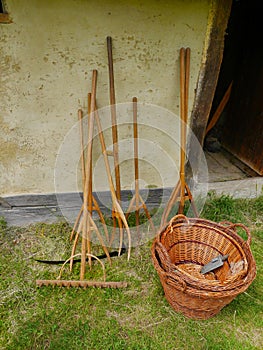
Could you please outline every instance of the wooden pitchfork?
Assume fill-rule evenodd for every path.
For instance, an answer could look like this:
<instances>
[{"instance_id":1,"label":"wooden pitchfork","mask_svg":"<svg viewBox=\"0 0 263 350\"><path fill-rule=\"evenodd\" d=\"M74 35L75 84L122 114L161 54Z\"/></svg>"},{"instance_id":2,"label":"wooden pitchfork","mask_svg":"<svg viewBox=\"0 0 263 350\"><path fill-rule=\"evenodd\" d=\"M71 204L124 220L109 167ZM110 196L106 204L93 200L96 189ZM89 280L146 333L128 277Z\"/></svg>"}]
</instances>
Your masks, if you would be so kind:
<instances>
[{"instance_id":1,"label":"wooden pitchfork","mask_svg":"<svg viewBox=\"0 0 263 350\"><path fill-rule=\"evenodd\" d=\"M135 211L135 220L137 232L138 235L139 233L139 228L140 222L139 215L140 209L144 209L147 218L150 224L153 231L154 232L155 232L155 228L148 210L146 205L140 194L139 189L139 171L138 148L138 135L137 112L137 99L135 96L133 99L133 128L134 138L133 136L134 144L134 164L135 186L135 193L132 198L126 213L126 218L127 220L129 216L131 212L131 211Z\"/></svg>"},{"instance_id":2,"label":"wooden pitchfork","mask_svg":"<svg viewBox=\"0 0 263 350\"><path fill-rule=\"evenodd\" d=\"M110 96L110 108L111 112L112 130L113 148L114 168L115 172L116 190L116 195L118 200L120 201L121 199L121 194L120 173L119 160L118 137L117 123L116 110L116 102L115 95L114 76L113 63L112 46L112 39L109 35L107 38L108 66L109 66L109 74Z\"/></svg>"},{"instance_id":3,"label":"wooden pitchfork","mask_svg":"<svg viewBox=\"0 0 263 350\"><path fill-rule=\"evenodd\" d=\"M83 195L85 192L86 170L88 162L91 164L89 168L90 168L89 182L88 189L88 211L92 218L92 212L96 211L98 214L104 230L107 242L109 242L109 236L107 226L105 220L98 204L92 192L92 154L87 154L86 161L85 160L84 151L83 128L83 123L82 125L83 117L83 113L80 108L78 112L80 131L81 160L82 177L83 187ZM79 238L79 236L83 222L81 219L83 214L84 202L81 208L77 217L71 233L70 240L72 240L75 233L75 237L72 249L72 256L75 255L76 248ZM88 126L90 126L91 110L91 92L88 96ZM87 253L91 255L91 242L89 237L87 243ZM70 260L70 271L72 271L73 263L73 257ZM89 265L91 266L91 258L88 254Z\"/></svg>"},{"instance_id":4,"label":"wooden pitchfork","mask_svg":"<svg viewBox=\"0 0 263 350\"><path fill-rule=\"evenodd\" d=\"M111 114L112 132L113 148L114 170L115 175L116 193L116 197L119 202L121 202L121 188L120 175L119 156L118 133L117 125L116 106L115 92L114 75L113 61L112 46L112 38L108 35L107 40L108 65L109 75L110 108ZM116 227L117 221L118 223L121 237L123 235L122 230L123 232L122 220L118 220L118 214L112 207L112 211L113 227L111 241L113 241L115 235Z\"/></svg>"},{"instance_id":5,"label":"wooden pitchfork","mask_svg":"<svg viewBox=\"0 0 263 350\"><path fill-rule=\"evenodd\" d=\"M117 197L114 186L113 180L111 175L111 171L107 154L106 146L103 133L99 116L98 111L96 108L95 113L95 117L97 125L99 138L100 140L102 152L104 159L105 166L106 170L111 194L112 202L112 210L114 213L116 219L117 219L120 230L119 254L120 255L121 254L121 250L123 246L123 228L125 228L127 232L128 240L128 259L129 261L131 250L131 236L129 228L127 221L120 204Z\"/></svg>"},{"instance_id":6,"label":"wooden pitchfork","mask_svg":"<svg viewBox=\"0 0 263 350\"><path fill-rule=\"evenodd\" d=\"M192 207L194 213L197 218L198 215L190 189L185 180L185 169L186 147L186 128L187 124L188 104L189 83L190 63L190 48L181 48L180 51L180 131L181 135L180 154L180 175L179 180L176 186L175 186L167 204L164 210L161 221L161 227L163 227L166 223L171 210L175 203L175 202L179 202L178 214L183 214L186 199L189 200Z\"/></svg>"}]
</instances>

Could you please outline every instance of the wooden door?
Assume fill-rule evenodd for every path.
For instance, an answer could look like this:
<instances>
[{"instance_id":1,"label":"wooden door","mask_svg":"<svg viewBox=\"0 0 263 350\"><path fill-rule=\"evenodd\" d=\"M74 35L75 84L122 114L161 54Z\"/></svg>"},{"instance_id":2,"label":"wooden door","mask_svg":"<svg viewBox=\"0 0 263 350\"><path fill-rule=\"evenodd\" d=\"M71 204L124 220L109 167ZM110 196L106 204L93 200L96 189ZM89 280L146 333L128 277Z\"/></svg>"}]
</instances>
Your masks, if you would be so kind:
<instances>
[{"instance_id":1,"label":"wooden door","mask_svg":"<svg viewBox=\"0 0 263 350\"><path fill-rule=\"evenodd\" d=\"M259 174L263 176L263 48L261 34L261 28L260 11L256 11L256 9L250 8L251 12L246 26L247 30L246 34L243 38L243 46L240 52L239 68L235 77L231 96L229 109L224 122L224 127L222 135L222 143L224 147Z\"/></svg>"}]
</instances>

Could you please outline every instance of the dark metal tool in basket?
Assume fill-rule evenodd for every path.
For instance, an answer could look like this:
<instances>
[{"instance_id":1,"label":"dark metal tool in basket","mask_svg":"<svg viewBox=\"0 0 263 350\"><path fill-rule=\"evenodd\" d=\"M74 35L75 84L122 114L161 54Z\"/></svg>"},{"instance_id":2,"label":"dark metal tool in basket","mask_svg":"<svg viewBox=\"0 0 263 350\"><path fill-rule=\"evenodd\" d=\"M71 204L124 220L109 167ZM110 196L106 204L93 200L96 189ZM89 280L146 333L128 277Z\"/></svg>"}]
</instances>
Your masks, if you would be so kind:
<instances>
[{"instance_id":1,"label":"dark metal tool in basket","mask_svg":"<svg viewBox=\"0 0 263 350\"><path fill-rule=\"evenodd\" d=\"M227 260L229 255L223 255L225 256L220 255L214 258L207 264L202 267L200 272L202 273L200 274L205 274L212 271L216 270L218 268L223 266L224 262L225 261Z\"/></svg>"}]
</instances>

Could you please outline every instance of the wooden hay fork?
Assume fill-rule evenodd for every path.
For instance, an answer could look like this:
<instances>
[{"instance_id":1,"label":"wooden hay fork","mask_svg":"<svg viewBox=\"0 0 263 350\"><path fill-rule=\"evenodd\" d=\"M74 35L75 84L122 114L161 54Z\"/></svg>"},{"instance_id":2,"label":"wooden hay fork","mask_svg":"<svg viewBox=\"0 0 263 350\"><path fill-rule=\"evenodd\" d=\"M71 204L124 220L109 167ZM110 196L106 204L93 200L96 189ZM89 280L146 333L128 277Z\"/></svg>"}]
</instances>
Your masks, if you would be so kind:
<instances>
[{"instance_id":1,"label":"wooden hay fork","mask_svg":"<svg viewBox=\"0 0 263 350\"><path fill-rule=\"evenodd\" d=\"M161 223L162 228L166 223L170 212L172 208L176 201L180 201L179 202L178 214L183 214L186 199L190 201L193 211L196 217L198 217L198 215L190 189L185 180L185 176L186 140L186 131L188 108L189 75L190 71L190 48L181 48L180 51L180 124L181 128L180 155L180 175L179 180L172 193L166 206L162 216Z\"/></svg>"},{"instance_id":2,"label":"wooden hay fork","mask_svg":"<svg viewBox=\"0 0 263 350\"><path fill-rule=\"evenodd\" d=\"M114 72L113 63L112 42L112 38L109 36L107 36L107 48L108 58L109 80L110 106L112 127L113 154L112 154L114 162L115 184L116 184L115 188L116 198L119 203L121 203L121 186L120 175L119 156L118 133L117 119L116 102L115 93ZM110 243L112 243L114 239L116 229L118 221L118 224L121 238L123 235L123 223L126 224L119 217L118 208L116 212L116 206L113 204L112 211L113 227L111 239ZM115 204L115 198L112 203Z\"/></svg>"},{"instance_id":3,"label":"wooden hay fork","mask_svg":"<svg viewBox=\"0 0 263 350\"><path fill-rule=\"evenodd\" d=\"M124 234L123 229L125 229L127 233L128 241L128 260L130 259L131 249L131 235L127 221L120 204L117 197L114 186L107 154L106 145L101 124L97 108L95 111L95 117L97 125L99 138L100 139L101 147L108 179L109 186L112 200L112 212L114 212L115 217L118 222L120 230L119 231L120 235L119 248L119 254L120 256L123 245L123 236ZM111 239L113 242L113 235Z\"/></svg>"},{"instance_id":4,"label":"wooden hay fork","mask_svg":"<svg viewBox=\"0 0 263 350\"><path fill-rule=\"evenodd\" d=\"M85 202L85 197L87 194L87 203L89 215L89 220L91 221L93 210L97 211L104 230L107 242L109 242L109 237L107 227L103 215L97 202L93 195L92 190L92 152L87 153L86 162L85 161L84 152L83 129L82 123L83 119L83 115L82 110L78 111L80 130L81 156L82 174L83 187L84 201ZM78 215L71 233L70 240L72 240L75 234L71 256L75 255L76 248L79 238L80 233L83 228L84 206L84 202ZM91 252L91 243L89 235L91 229L95 229L98 236L98 229L93 220L92 222L92 227L88 230L87 241L87 253L90 254ZM91 115L91 92L88 95L88 130L91 130L90 122L92 117L94 120L94 116ZM86 170L89 166L89 180L88 189L85 188L86 178ZM73 258L71 258L70 263L70 271L72 271L73 265ZM93 74L93 87L96 82L94 81L96 73L96 70ZM91 268L91 259L89 255L89 265ZM93 134L91 137L90 143L92 143Z\"/></svg>"},{"instance_id":5,"label":"wooden hay fork","mask_svg":"<svg viewBox=\"0 0 263 350\"><path fill-rule=\"evenodd\" d=\"M153 232L155 232L155 228L149 212L147 207L145 203L140 194L139 185L139 170L138 147L138 134L137 111L137 98L133 97L133 130L134 152L134 165L135 187L135 193L133 197L130 202L129 206L126 213L126 218L127 220L129 216L132 211L135 211L135 220L137 232L138 235L139 233L140 217L140 209L144 209L145 213L150 225Z\"/></svg>"}]
</instances>

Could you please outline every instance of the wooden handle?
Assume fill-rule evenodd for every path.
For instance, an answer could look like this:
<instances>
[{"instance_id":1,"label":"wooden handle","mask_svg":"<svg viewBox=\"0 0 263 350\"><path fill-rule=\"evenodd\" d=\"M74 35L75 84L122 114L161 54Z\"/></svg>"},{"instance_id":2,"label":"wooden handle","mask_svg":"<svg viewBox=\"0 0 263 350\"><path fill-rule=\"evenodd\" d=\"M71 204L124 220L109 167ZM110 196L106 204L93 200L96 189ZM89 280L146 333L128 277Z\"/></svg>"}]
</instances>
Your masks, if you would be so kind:
<instances>
[{"instance_id":1,"label":"wooden handle","mask_svg":"<svg viewBox=\"0 0 263 350\"><path fill-rule=\"evenodd\" d=\"M186 128L188 117L188 107L189 93L189 89L190 71L190 49L188 46L185 51L185 113L184 118L185 126Z\"/></svg>"},{"instance_id":2,"label":"wooden handle","mask_svg":"<svg viewBox=\"0 0 263 350\"><path fill-rule=\"evenodd\" d=\"M82 190L84 193L85 187L85 164L84 147L83 129L83 113L82 109L79 109L78 112L79 129L80 133L80 139L81 157L81 162L82 180Z\"/></svg>"},{"instance_id":3,"label":"wooden handle","mask_svg":"<svg viewBox=\"0 0 263 350\"><path fill-rule=\"evenodd\" d=\"M232 81L229 86L224 95L216 110L211 119L206 129L206 134L204 135L207 135L210 130L214 127L218 120L226 105L229 100L231 93L233 82L234 81Z\"/></svg>"},{"instance_id":4,"label":"wooden handle","mask_svg":"<svg viewBox=\"0 0 263 350\"><path fill-rule=\"evenodd\" d=\"M186 109L185 96L186 91L185 86L186 86L185 65L185 48L181 48L180 51L180 123L181 121L180 129L181 133L180 152L180 185L181 183L180 192L180 199L178 212L183 214L185 199L185 158L186 136L186 121L185 123L186 118L185 107Z\"/></svg>"},{"instance_id":5,"label":"wooden handle","mask_svg":"<svg viewBox=\"0 0 263 350\"><path fill-rule=\"evenodd\" d=\"M140 200L139 195L139 171L138 150L138 135L137 114L137 98L133 96L133 122L134 142L134 165L135 185L135 208L136 206L135 214L135 221L137 229L137 232L139 232L139 226L140 222L139 215L139 204Z\"/></svg>"},{"instance_id":6,"label":"wooden handle","mask_svg":"<svg viewBox=\"0 0 263 350\"><path fill-rule=\"evenodd\" d=\"M133 99L133 123L134 141L134 157L135 175L135 181L136 183L139 178L138 161L138 134L137 115L137 99L135 96Z\"/></svg>"},{"instance_id":7,"label":"wooden handle","mask_svg":"<svg viewBox=\"0 0 263 350\"><path fill-rule=\"evenodd\" d=\"M186 49L182 48L180 50L180 106L181 132L181 145L180 143L181 151L181 156L180 173L184 173L185 155L186 131L185 133L185 105L186 107L185 100L185 50Z\"/></svg>"},{"instance_id":8,"label":"wooden handle","mask_svg":"<svg viewBox=\"0 0 263 350\"><path fill-rule=\"evenodd\" d=\"M113 63L112 46L112 39L109 35L107 38L107 49L108 57L109 75L110 93L110 103L111 105L115 105L115 96L114 77Z\"/></svg>"},{"instance_id":9,"label":"wooden handle","mask_svg":"<svg viewBox=\"0 0 263 350\"><path fill-rule=\"evenodd\" d=\"M88 200L88 206L90 214L92 215L92 175L92 152L89 156L91 157L85 161L90 162L91 166L90 167L90 176L88 188L89 195L90 193ZM91 93L88 93L88 120L90 119L91 111Z\"/></svg>"},{"instance_id":10,"label":"wooden handle","mask_svg":"<svg viewBox=\"0 0 263 350\"><path fill-rule=\"evenodd\" d=\"M110 96L111 115L112 125L112 129L113 149L114 165L115 169L116 191L116 195L118 200L120 201L121 199L121 193L120 174L119 161L118 138L117 124L116 109L115 91L114 82L114 71L113 66L112 43L112 39L109 35L107 38L108 64L109 68L109 74Z\"/></svg>"},{"instance_id":11,"label":"wooden handle","mask_svg":"<svg viewBox=\"0 0 263 350\"><path fill-rule=\"evenodd\" d=\"M91 166L92 148L93 135L94 121L94 116L96 96L97 80L97 70L93 70L92 75L92 84L91 103L90 107L91 111L88 123L88 134L87 157L87 161L85 169L86 171L85 178L85 182L83 198L83 225L82 234L81 255L80 278L83 281L85 276L86 262L87 248L89 245L89 233L88 212L89 197L93 194L89 193L90 185Z\"/></svg>"}]
</instances>

